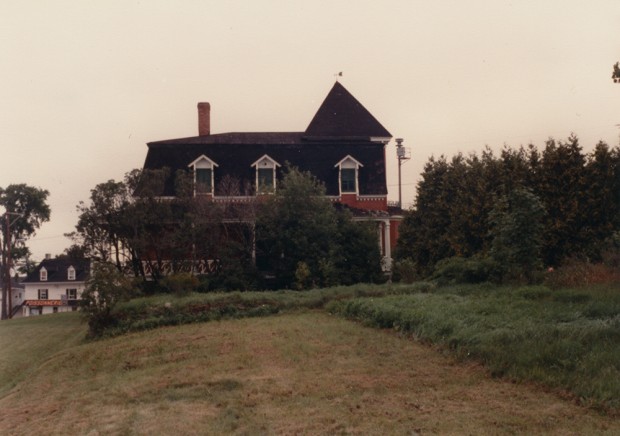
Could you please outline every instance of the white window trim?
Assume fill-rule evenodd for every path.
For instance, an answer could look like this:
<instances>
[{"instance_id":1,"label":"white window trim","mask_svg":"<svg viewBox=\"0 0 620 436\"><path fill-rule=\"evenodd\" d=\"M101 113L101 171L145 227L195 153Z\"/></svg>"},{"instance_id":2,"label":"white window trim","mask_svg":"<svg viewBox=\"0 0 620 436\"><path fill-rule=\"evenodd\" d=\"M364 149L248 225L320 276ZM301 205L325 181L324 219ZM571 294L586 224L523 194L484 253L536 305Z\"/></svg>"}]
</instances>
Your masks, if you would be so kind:
<instances>
[{"instance_id":1,"label":"white window trim","mask_svg":"<svg viewBox=\"0 0 620 436\"><path fill-rule=\"evenodd\" d=\"M77 300L77 288L67 288L66 291L67 300ZM74 291L74 295L73 298L70 294L70 291Z\"/></svg>"},{"instance_id":2,"label":"white window trim","mask_svg":"<svg viewBox=\"0 0 620 436\"><path fill-rule=\"evenodd\" d=\"M37 295L39 300L48 300L49 298L49 289L48 289L42 288L44 289L38 289ZM41 298L41 292L44 291L45 291L45 298Z\"/></svg>"},{"instance_id":3,"label":"white window trim","mask_svg":"<svg viewBox=\"0 0 620 436\"><path fill-rule=\"evenodd\" d=\"M338 186L340 195L347 194L352 194L359 195L359 168L364 165L350 155L347 155L337 163L333 167L338 167L339 172L338 177ZM355 191L347 192L342 192L342 169L355 169Z\"/></svg>"},{"instance_id":4,"label":"white window trim","mask_svg":"<svg viewBox=\"0 0 620 436\"><path fill-rule=\"evenodd\" d=\"M40 281L47 281L48 279L48 273L45 267L41 267L40 272Z\"/></svg>"},{"instance_id":5,"label":"white window trim","mask_svg":"<svg viewBox=\"0 0 620 436\"><path fill-rule=\"evenodd\" d=\"M214 168L220 166L203 154L189 164L188 167L192 168L193 178L193 195L195 196L198 194L207 195L209 194L214 195ZM197 193L196 188L196 169L211 169L211 192L203 192Z\"/></svg>"},{"instance_id":6,"label":"white window trim","mask_svg":"<svg viewBox=\"0 0 620 436\"><path fill-rule=\"evenodd\" d=\"M74 267L72 266L70 266L67 270L67 280L72 281L76 280L76 271Z\"/></svg>"},{"instance_id":7,"label":"white window trim","mask_svg":"<svg viewBox=\"0 0 620 436\"><path fill-rule=\"evenodd\" d=\"M281 166L279 163L269 156L270 155L265 154L251 165L251 167L255 167L255 180L256 194L271 194L275 193L276 189L276 180L277 182L276 173L276 169ZM259 179L258 175L259 173L259 169L272 169L272 181L273 191L267 192L261 192L259 189Z\"/></svg>"}]
</instances>

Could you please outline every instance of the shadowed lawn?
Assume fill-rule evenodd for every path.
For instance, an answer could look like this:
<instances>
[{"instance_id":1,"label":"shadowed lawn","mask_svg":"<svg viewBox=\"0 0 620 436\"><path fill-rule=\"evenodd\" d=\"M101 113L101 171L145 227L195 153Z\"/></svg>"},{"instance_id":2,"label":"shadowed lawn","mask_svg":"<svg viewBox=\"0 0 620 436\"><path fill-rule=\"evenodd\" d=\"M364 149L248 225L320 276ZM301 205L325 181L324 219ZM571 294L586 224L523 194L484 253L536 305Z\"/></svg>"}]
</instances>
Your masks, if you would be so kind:
<instances>
[{"instance_id":1,"label":"shadowed lawn","mask_svg":"<svg viewBox=\"0 0 620 436\"><path fill-rule=\"evenodd\" d=\"M568 402L533 386L513 384L491 379L480 366L459 364L430 348L400 337L393 333L372 329L318 312L306 312L262 318L243 319L164 328L86 344L67 346L46 360L14 389L0 399L0 428L9 433L86 434L332 434L336 433L383 434L439 433L443 434L620 433L620 423Z\"/></svg>"}]
</instances>

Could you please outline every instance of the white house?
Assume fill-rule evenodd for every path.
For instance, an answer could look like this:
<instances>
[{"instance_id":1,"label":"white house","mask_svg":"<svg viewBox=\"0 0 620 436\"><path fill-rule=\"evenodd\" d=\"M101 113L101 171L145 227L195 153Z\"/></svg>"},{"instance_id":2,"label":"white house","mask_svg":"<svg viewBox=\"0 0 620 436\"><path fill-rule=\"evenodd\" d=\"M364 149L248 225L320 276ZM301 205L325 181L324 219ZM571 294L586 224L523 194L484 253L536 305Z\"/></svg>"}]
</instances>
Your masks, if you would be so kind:
<instances>
[{"instance_id":1,"label":"white house","mask_svg":"<svg viewBox=\"0 0 620 436\"><path fill-rule=\"evenodd\" d=\"M90 260L75 260L64 258L51 259L47 258L23 281L24 291L23 316L47 314L74 311L78 309L80 299L90 272Z\"/></svg>"}]
</instances>

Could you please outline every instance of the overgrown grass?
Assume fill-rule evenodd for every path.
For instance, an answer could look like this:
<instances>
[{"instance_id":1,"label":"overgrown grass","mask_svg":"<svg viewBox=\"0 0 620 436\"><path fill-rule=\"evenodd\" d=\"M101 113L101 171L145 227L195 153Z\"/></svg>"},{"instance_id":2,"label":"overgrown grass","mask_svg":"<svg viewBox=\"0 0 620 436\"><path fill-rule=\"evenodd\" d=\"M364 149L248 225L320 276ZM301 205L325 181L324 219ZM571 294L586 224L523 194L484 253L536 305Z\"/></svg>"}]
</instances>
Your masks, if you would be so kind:
<instances>
[{"instance_id":1,"label":"overgrown grass","mask_svg":"<svg viewBox=\"0 0 620 436\"><path fill-rule=\"evenodd\" d=\"M415 293L432 288L432 284L421 282L416 284L402 285L381 285L363 284L354 286L319 289L304 291L246 292L214 293L193 293L186 296L178 296L167 294L135 299L117 306L113 312L113 321L103 333L105 337L114 336L132 331L146 330L163 326L177 325L218 320L272 315L285 311L322 308L329 302L364 297L379 297L389 295Z\"/></svg>"},{"instance_id":2,"label":"overgrown grass","mask_svg":"<svg viewBox=\"0 0 620 436\"><path fill-rule=\"evenodd\" d=\"M620 291L617 286L604 286L587 289L551 290L545 287L492 287L488 285L440 287L432 292L374 298L358 298L343 302L334 302L327 306L331 311L376 327L393 329L413 335L421 340L440 345L462 359L475 359L485 364L494 376L501 376L520 381L532 381L570 392L583 404L617 414L620 408Z\"/></svg>"}]
</instances>

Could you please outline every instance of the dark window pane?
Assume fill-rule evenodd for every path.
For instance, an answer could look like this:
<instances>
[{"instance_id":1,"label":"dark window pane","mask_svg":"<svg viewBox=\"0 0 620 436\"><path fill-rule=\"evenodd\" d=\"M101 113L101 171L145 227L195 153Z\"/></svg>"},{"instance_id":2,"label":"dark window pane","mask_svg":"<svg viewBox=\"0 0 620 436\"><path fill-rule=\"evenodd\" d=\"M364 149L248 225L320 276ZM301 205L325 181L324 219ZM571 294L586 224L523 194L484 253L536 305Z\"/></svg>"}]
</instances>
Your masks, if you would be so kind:
<instances>
[{"instance_id":1,"label":"dark window pane","mask_svg":"<svg viewBox=\"0 0 620 436\"><path fill-rule=\"evenodd\" d=\"M356 169L341 169L341 192L346 193L356 192Z\"/></svg>"},{"instance_id":2,"label":"dark window pane","mask_svg":"<svg viewBox=\"0 0 620 436\"><path fill-rule=\"evenodd\" d=\"M201 193L211 193L212 191L211 178L212 180L212 169L207 169L200 168L196 170L196 192Z\"/></svg>"},{"instance_id":3,"label":"dark window pane","mask_svg":"<svg viewBox=\"0 0 620 436\"><path fill-rule=\"evenodd\" d=\"M267 192L274 192L274 170L270 168L267 169L258 169L258 192L264 193Z\"/></svg>"}]
</instances>

